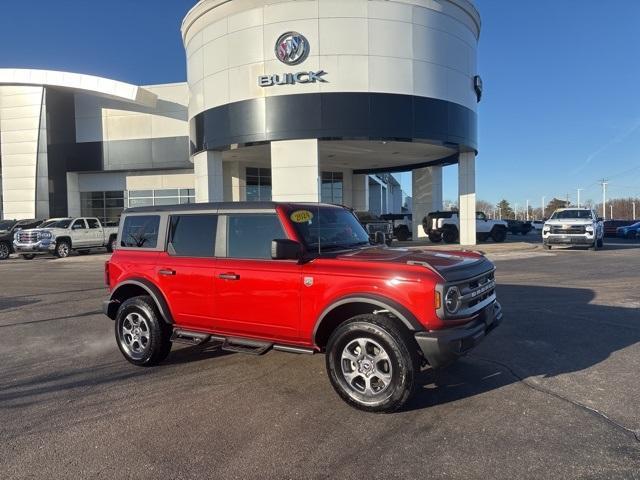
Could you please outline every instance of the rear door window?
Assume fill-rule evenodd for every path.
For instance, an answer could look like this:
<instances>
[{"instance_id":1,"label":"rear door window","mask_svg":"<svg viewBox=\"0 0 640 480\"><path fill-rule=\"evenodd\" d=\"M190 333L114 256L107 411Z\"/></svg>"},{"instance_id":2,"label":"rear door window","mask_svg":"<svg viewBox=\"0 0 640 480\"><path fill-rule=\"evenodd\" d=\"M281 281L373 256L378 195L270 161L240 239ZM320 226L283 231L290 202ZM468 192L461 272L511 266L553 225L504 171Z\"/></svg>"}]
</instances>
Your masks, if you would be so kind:
<instances>
[{"instance_id":1,"label":"rear door window","mask_svg":"<svg viewBox=\"0 0 640 480\"><path fill-rule=\"evenodd\" d=\"M227 222L227 257L241 259L271 259L271 244L273 239L282 239L287 238L279 219L275 213L273 214L244 214L228 215Z\"/></svg>"},{"instance_id":2,"label":"rear door window","mask_svg":"<svg viewBox=\"0 0 640 480\"><path fill-rule=\"evenodd\" d=\"M86 220L89 227L89 229L99 229L100 227L100 225L97 219L91 218L90 218Z\"/></svg>"},{"instance_id":3,"label":"rear door window","mask_svg":"<svg viewBox=\"0 0 640 480\"><path fill-rule=\"evenodd\" d=\"M123 226L121 240L121 246L127 248L144 248L153 249L157 247L160 219L159 215L137 215L135 216L127 216Z\"/></svg>"},{"instance_id":4,"label":"rear door window","mask_svg":"<svg viewBox=\"0 0 640 480\"><path fill-rule=\"evenodd\" d=\"M191 257L214 257L217 222L217 215L209 214L204 214L200 215L181 215L171 216L168 245L167 249L169 254L174 256Z\"/></svg>"}]
</instances>

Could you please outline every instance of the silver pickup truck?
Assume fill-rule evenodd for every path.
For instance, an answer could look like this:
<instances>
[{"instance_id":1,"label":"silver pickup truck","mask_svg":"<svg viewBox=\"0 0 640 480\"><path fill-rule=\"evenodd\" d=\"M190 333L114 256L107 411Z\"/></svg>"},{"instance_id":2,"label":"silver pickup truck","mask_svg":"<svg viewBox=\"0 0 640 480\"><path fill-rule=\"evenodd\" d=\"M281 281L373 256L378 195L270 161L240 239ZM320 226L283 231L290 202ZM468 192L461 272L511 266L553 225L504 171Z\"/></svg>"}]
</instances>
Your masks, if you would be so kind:
<instances>
[{"instance_id":1,"label":"silver pickup truck","mask_svg":"<svg viewBox=\"0 0 640 480\"><path fill-rule=\"evenodd\" d=\"M52 254L60 258L66 258L73 249L79 253L88 253L91 248L104 247L111 253L115 247L118 227L103 227L98 218L59 218L47 220L37 228L17 231L13 243L15 252L26 259L31 259L40 254Z\"/></svg>"}]
</instances>

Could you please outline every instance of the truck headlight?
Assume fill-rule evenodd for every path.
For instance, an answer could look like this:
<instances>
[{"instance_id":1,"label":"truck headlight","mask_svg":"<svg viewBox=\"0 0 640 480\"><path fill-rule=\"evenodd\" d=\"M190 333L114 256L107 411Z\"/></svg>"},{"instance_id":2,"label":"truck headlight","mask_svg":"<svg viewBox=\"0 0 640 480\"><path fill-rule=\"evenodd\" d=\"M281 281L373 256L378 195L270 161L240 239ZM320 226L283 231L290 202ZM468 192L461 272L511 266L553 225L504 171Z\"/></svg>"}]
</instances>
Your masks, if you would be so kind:
<instances>
[{"instance_id":1,"label":"truck headlight","mask_svg":"<svg viewBox=\"0 0 640 480\"><path fill-rule=\"evenodd\" d=\"M444 302L447 312L451 314L455 314L460 308L461 304L461 294L459 289L455 286L449 288L446 293Z\"/></svg>"},{"instance_id":2,"label":"truck headlight","mask_svg":"<svg viewBox=\"0 0 640 480\"><path fill-rule=\"evenodd\" d=\"M585 229L587 233L588 232L593 233L594 229L595 228L591 225L587 225Z\"/></svg>"},{"instance_id":3,"label":"truck headlight","mask_svg":"<svg viewBox=\"0 0 640 480\"><path fill-rule=\"evenodd\" d=\"M52 233L47 231L45 231L39 233L39 238L44 239L51 239L52 237Z\"/></svg>"}]
</instances>

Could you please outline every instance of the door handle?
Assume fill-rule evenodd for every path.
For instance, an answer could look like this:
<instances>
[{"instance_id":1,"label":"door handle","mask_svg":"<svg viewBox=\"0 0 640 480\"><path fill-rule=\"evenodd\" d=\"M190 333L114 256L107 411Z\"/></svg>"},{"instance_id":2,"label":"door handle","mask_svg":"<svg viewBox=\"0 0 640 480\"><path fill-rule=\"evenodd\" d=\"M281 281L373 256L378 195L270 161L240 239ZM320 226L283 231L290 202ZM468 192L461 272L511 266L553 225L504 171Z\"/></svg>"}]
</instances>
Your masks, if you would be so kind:
<instances>
[{"instance_id":1,"label":"door handle","mask_svg":"<svg viewBox=\"0 0 640 480\"><path fill-rule=\"evenodd\" d=\"M239 280L241 276L234 273L222 273L224 274L219 274L218 277L219 279L228 280Z\"/></svg>"},{"instance_id":2,"label":"door handle","mask_svg":"<svg viewBox=\"0 0 640 480\"><path fill-rule=\"evenodd\" d=\"M159 275L166 276L174 276L176 275L176 271L171 269L160 269L158 272Z\"/></svg>"}]
</instances>

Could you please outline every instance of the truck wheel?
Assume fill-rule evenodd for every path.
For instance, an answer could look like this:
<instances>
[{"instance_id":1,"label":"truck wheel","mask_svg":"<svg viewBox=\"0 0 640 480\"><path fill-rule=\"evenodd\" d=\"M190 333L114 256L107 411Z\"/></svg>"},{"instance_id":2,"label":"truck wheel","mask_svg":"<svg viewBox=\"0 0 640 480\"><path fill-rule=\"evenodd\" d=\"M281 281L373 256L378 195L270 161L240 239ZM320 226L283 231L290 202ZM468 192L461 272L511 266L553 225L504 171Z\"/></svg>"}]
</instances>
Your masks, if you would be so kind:
<instances>
[{"instance_id":1,"label":"truck wheel","mask_svg":"<svg viewBox=\"0 0 640 480\"><path fill-rule=\"evenodd\" d=\"M488 234L477 234L477 240L481 242L484 242L488 240L489 236Z\"/></svg>"},{"instance_id":2,"label":"truck wheel","mask_svg":"<svg viewBox=\"0 0 640 480\"><path fill-rule=\"evenodd\" d=\"M458 237L458 231L453 228L449 228L443 231L442 238L446 244L451 244L457 241Z\"/></svg>"},{"instance_id":3,"label":"truck wheel","mask_svg":"<svg viewBox=\"0 0 640 480\"><path fill-rule=\"evenodd\" d=\"M138 296L126 300L119 308L115 323L115 335L118 346L124 357L131 363L138 366L153 366L163 361L168 355L171 349L171 330L160 317L150 296Z\"/></svg>"},{"instance_id":4,"label":"truck wheel","mask_svg":"<svg viewBox=\"0 0 640 480\"><path fill-rule=\"evenodd\" d=\"M491 236L494 241L498 243L504 242L506 240L507 234L506 229L502 228L494 228L491 233Z\"/></svg>"},{"instance_id":5,"label":"truck wheel","mask_svg":"<svg viewBox=\"0 0 640 480\"><path fill-rule=\"evenodd\" d=\"M406 228L399 228L397 231L396 238L397 236L398 241L407 241L409 237L409 233L408 228L404 227Z\"/></svg>"},{"instance_id":6,"label":"truck wheel","mask_svg":"<svg viewBox=\"0 0 640 480\"><path fill-rule=\"evenodd\" d=\"M326 366L328 375L334 389L345 402L358 409L371 412L393 412L404 406L413 393L415 377L420 367L417 345L408 332L395 324L387 317L369 314L356 316L341 325L332 333L327 345Z\"/></svg>"},{"instance_id":7,"label":"truck wheel","mask_svg":"<svg viewBox=\"0 0 640 480\"><path fill-rule=\"evenodd\" d=\"M10 247L8 243L4 242L0 242L0 260L5 260L9 258L10 254Z\"/></svg>"},{"instance_id":8,"label":"truck wheel","mask_svg":"<svg viewBox=\"0 0 640 480\"><path fill-rule=\"evenodd\" d=\"M442 240L442 236L440 233L436 232L432 232L428 234L428 236L429 240L433 243L440 243Z\"/></svg>"},{"instance_id":9,"label":"truck wheel","mask_svg":"<svg viewBox=\"0 0 640 480\"><path fill-rule=\"evenodd\" d=\"M113 253L117 246L117 239L118 238L114 237L112 238L111 238L106 246L106 248L108 253Z\"/></svg>"},{"instance_id":10,"label":"truck wheel","mask_svg":"<svg viewBox=\"0 0 640 480\"><path fill-rule=\"evenodd\" d=\"M70 243L66 240L59 241L56 246L55 255L59 258L65 258L69 256L71 249Z\"/></svg>"}]
</instances>

